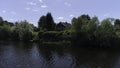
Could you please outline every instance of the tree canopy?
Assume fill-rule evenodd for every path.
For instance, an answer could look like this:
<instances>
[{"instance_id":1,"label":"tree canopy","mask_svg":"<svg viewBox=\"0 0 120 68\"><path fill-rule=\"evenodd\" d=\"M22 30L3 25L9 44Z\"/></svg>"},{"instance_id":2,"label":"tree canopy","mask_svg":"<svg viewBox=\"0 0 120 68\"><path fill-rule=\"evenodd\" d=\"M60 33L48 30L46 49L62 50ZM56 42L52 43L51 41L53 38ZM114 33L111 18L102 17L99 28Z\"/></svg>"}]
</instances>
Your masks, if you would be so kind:
<instances>
[{"instance_id":1,"label":"tree canopy","mask_svg":"<svg viewBox=\"0 0 120 68\"><path fill-rule=\"evenodd\" d=\"M41 16L38 22L38 28L45 30L52 31L50 30L55 30L55 24L52 16L51 13L47 13L46 16Z\"/></svg>"},{"instance_id":2,"label":"tree canopy","mask_svg":"<svg viewBox=\"0 0 120 68\"><path fill-rule=\"evenodd\" d=\"M10 22L6 21L1 17L0 18L0 40L8 40L29 41L34 40L40 42L54 42L63 41L67 42L68 41L72 44L76 44L73 46L85 46L90 47L88 46L101 47L110 47L119 46L120 42L120 19L108 18L105 19L100 22L97 16L91 17L89 15L85 14L82 15L77 17L73 17L73 20L72 18L71 23L63 22L61 22L56 25L52 16L51 13L47 13L46 15L41 16L38 22L38 27L36 27L32 24L31 24L27 21L26 20L22 21L18 21L15 23Z\"/></svg>"}]
</instances>

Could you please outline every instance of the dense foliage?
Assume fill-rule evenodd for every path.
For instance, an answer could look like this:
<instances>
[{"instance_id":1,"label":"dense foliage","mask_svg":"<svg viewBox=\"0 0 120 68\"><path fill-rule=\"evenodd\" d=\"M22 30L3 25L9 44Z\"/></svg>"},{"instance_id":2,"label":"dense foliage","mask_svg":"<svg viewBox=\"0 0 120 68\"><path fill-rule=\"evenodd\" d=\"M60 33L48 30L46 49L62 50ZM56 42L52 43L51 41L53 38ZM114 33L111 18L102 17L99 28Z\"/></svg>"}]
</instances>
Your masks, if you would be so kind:
<instances>
[{"instance_id":1,"label":"dense foliage","mask_svg":"<svg viewBox=\"0 0 120 68\"><path fill-rule=\"evenodd\" d=\"M23 21L16 23L14 27L13 26L11 32L12 30L12 39L15 40L21 40L25 41L32 40L33 26L26 21Z\"/></svg>"},{"instance_id":2,"label":"dense foliage","mask_svg":"<svg viewBox=\"0 0 120 68\"><path fill-rule=\"evenodd\" d=\"M45 16L41 16L38 22L38 28L44 30L49 30L47 31L55 30L55 24L52 16L51 13L47 13L47 15Z\"/></svg>"},{"instance_id":3,"label":"dense foliage","mask_svg":"<svg viewBox=\"0 0 120 68\"><path fill-rule=\"evenodd\" d=\"M108 18L107 18L100 22L96 16L95 17L91 17L88 15L86 15L84 14L78 17L74 17L71 22L71 24L66 22L62 22L55 24L54 20L50 12L45 15L41 16L38 22L38 27L36 27L28 22L26 21L19 21L15 23L13 23L5 21L4 20L1 16L0 19L0 40L7 40L24 41L36 41L41 43L46 42L65 42L69 41L71 44L75 44L72 46L77 46L94 47L119 47L120 41L120 19Z\"/></svg>"}]
</instances>

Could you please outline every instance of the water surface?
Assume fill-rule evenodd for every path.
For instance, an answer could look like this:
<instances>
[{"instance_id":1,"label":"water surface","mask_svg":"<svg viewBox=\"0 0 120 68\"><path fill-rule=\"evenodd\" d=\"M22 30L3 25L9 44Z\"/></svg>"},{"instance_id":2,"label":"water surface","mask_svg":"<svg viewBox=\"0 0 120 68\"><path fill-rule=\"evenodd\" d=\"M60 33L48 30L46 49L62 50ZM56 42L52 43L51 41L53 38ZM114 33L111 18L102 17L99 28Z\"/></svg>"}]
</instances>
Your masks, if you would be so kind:
<instances>
[{"instance_id":1,"label":"water surface","mask_svg":"<svg viewBox=\"0 0 120 68\"><path fill-rule=\"evenodd\" d=\"M5 41L7 42L0 42L0 68L120 68L120 53L119 51L115 51L109 50L108 51L104 50L93 49L79 48L71 48L49 47L43 45L32 43L14 42L9 42Z\"/></svg>"}]
</instances>

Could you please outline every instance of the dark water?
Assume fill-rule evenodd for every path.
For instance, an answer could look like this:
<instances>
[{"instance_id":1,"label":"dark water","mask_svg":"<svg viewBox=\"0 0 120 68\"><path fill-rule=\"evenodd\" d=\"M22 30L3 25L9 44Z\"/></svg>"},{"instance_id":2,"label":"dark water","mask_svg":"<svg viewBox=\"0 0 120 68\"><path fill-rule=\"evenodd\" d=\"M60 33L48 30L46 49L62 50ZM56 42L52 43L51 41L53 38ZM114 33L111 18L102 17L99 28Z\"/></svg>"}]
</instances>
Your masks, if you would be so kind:
<instances>
[{"instance_id":1,"label":"dark water","mask_svg":"<svg viewBox=\"0 0 120 68\"><path fill-rule=\"evenodd\" d=\"M57 48L53 47L41 46L37 44L33 43L29 43L7 42L0 42L0 68L120 68L120 52L118 51L113 51L109 50L107 51L91 49L79 48Z\"/></svg>"}]
</instances>

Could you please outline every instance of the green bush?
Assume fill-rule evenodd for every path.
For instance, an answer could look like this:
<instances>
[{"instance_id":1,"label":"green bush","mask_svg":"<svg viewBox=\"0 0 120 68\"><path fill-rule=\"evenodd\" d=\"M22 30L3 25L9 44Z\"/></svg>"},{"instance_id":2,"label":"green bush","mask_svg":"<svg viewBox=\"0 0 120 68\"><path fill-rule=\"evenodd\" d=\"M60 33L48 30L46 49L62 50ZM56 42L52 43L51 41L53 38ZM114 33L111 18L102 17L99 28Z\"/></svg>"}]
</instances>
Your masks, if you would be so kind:
<instances>
[{"instance_id":1,"label":"green bush","mask_svg":"<svg viewBox=\"0 0 120 68\"><path fill-rule=\"evenodd\" d=\"M43 32L45 31L40 31L38 35L39 35L39 40L40 40L44 41L42 40L47 41L59 41L68 40L69 38L69 31L68 33L61 31L62 32L54 31L47 31Z\"/></svg>"},{"instance_id":2,"label":"green bush","mask_svg":"<svg viewBox=\"0 0 120 68\"><path fill-rule=\"evenodd\" d=\"M39 41L38 32L33 32L33 41Z\"/></svg>"}]
</instances>

